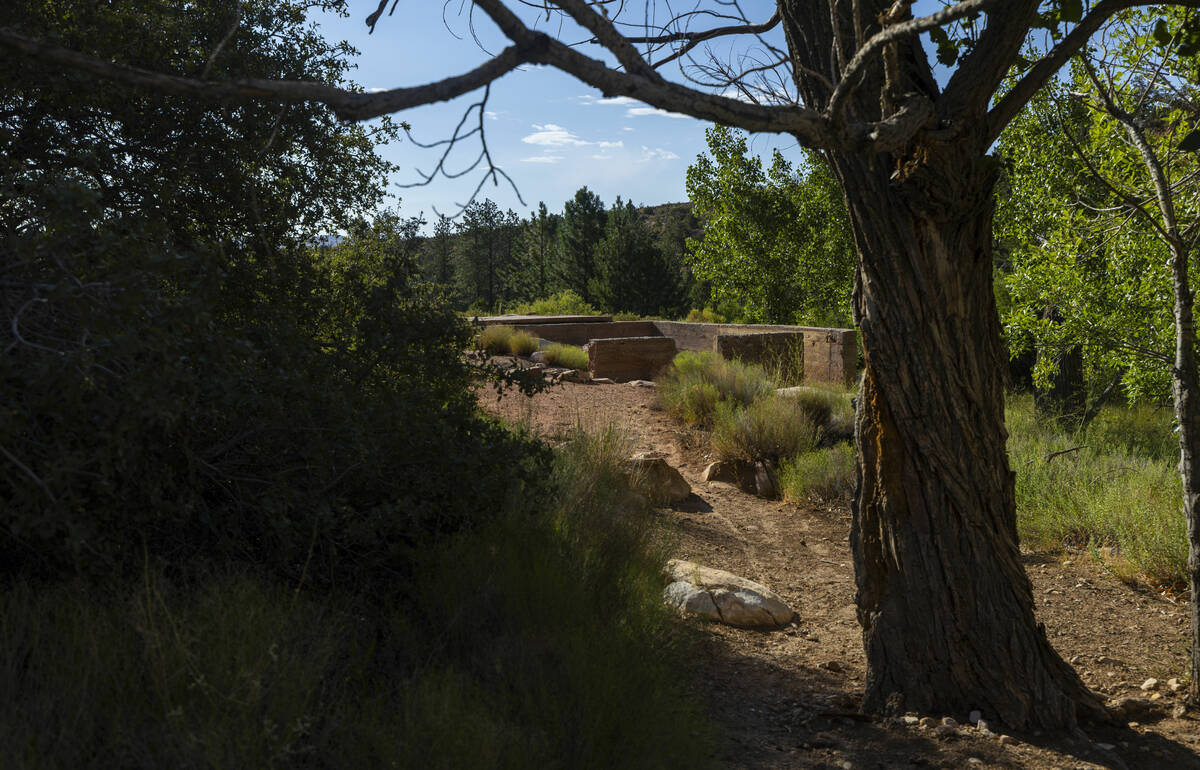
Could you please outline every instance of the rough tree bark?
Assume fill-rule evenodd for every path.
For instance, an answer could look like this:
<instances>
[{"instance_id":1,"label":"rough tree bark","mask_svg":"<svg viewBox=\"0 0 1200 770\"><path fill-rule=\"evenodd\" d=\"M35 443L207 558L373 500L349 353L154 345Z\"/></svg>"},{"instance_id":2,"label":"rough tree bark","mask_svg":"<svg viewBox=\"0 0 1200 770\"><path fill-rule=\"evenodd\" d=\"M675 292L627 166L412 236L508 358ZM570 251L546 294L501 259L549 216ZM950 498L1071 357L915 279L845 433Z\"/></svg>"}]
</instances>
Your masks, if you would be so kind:
<instances>
[{"instance_id":1,"label":"rough tree bark","mask_svg":"<svg viewBox=\"0 0 1200 770\"><path fill-rule=\"evenodd\" d=\"M1102 703L1050 646L1034 616L1032 590L1020 559L1016 528L1014 481L1007 462L1003 388L1007 360L992 288L992 219L996 163L986 155L989 142L982 113L971 127L941 141L920 132L902 152L871 156L835 150L827 154L846 196L860 260L854 307L862 335L866 365L858 417L859 479L851 536L856 572L858 612L868 663L864 710L876 713L944 713L965 716L971 709L1015 727L1070 728L1081 717L1106 718ZM884 65L869 72L846 108L858 116L885 117L907 92L939 93L923 53L912 41L883 53ZM814 3L796 0L780 4L792 54L800 59L796 81L806 103L827 103L824 85L804 71L836 71L837 36L831 27L814 30Z\"/></svg>"}]
</instances>

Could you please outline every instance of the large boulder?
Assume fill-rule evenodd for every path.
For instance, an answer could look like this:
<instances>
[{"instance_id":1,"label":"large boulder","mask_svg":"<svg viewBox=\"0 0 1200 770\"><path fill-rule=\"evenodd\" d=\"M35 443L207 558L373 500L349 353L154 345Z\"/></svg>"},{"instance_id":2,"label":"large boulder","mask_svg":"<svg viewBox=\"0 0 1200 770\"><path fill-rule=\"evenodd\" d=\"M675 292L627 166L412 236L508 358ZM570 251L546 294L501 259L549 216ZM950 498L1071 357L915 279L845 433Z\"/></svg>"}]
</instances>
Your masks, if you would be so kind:
<instances>
[{"instance_id":1,"label":"large boulder","mask_svg":"<svg viewBox=\"0 0 1200 770\"><path fill-rule=\"evenodd\" d=\"M795 616L794 611L776 594L765 586L728 572L707 567L686 560L671 560L666 567L671 583L664 590L664 600L684 614L696 616L739 627L754 628L774 628L790 622Z\"/></svg>"},{"instance_id":2,"label":"large boulder","mask_svg":"<svg viewBox=\"0 0 1200 770\"><path fill-rule=\"evenodd\" d=\"M653 502L659 504L670 504L680 502L690 496L692 492L690 485L675 468L669 465L662 453L650 452L641 452L635 454L625 463L625 467L631 478L635 487Z\"/></svg>"},{"instance_id":3,"label":"large boulder","mask_svg":"<svg viewBox=\"0 0 1200 770\"><path fill-rule=\"evenodd\" d=\"M783 600L765 586L721 570L701 566L692 562L674 560L667 565L672 581L664 591L664 599L685 614L697 616L740 627L759 628L777 627L793 620L794 613Z\"/></svg>"}]
</instances>

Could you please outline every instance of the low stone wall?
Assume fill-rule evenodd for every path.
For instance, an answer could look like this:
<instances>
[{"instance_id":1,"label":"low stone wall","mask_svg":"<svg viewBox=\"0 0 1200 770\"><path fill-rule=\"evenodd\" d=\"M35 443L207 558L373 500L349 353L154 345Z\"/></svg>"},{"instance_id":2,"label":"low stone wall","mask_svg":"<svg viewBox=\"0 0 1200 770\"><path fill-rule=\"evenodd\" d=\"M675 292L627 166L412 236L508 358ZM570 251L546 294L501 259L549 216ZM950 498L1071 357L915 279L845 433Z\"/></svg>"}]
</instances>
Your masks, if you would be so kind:
<instances>
[{"instance_id":1,"label":"low stone wall","mask_svg":"<svg viewBox=\"0 0 1200 770\"><path fill-rule=\"evenodd\" d=\"M800 380L804 375L805 337L813 332L794 331L784 331L730 334L720 334L716 336L713 350L723 357L729 359L738 359L748 363L782 366L786 368L785 376L791 380Z\"/></svg>"},{"instance_id":2,"label":"low stone wall","mask_svg":"<svg viewBox=\"0 0 1200 770\"><path fill-rule=\"evenodd\" d=\"M652 321L625 321L623 322L591 323L556 323L552 324L530 323L519 323L511 324L515 328L541 338L560 343L582 346L592 339L606 339L626 337L658 337L662 336Z\"/></svg>"},{"instance_id":3,"label":"low stone wall","mask_svg":"<svg viewBox=\"0 0 1200 770\"><path fill-rule=\"evenodd\" d=\"M581 323L605 323L613 321L610 315L567 315L547 316L525 315L504 315L502 316L478 317L472 319L485 326L496 325L556 324Z\"/></svg>"},{"instance_id":4,"label":"low stone wall","mask_svg":"<svg viewBox=\"0 0 1200 770\"><path fill-rule=\"evenodd\" d=\"M671 363L677 352L675 341L669 337L657 336L632 337L592 339L588 344L589 371L593 378L608 378L618 382L639 379L652 379L662 372Z\"/></svg>"}]
</instances>

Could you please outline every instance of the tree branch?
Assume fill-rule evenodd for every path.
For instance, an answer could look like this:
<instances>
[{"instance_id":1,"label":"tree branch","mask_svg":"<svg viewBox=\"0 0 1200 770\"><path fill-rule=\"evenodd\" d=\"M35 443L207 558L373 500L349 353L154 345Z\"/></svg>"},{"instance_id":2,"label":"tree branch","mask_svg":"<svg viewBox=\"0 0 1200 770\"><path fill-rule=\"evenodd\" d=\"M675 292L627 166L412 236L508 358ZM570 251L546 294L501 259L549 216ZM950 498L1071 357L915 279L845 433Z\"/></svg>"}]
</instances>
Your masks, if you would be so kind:
<instances>
[{"instance_id":1,"label":"tree branch","mask_svg":"<svg viewBox=\"0 0 1200 770\"><path fill-rule=\"evenodd\" d=\"M890 24L871 37L858 49L842 71L840 80L830 98L826 112L836 124L841 120L846 99L857 85L862 72L887 45L953 21L997 4L1003 0L963 0L959 3L932 14L903 22Z\"/></svg>"},{"instance_id":2,"label":"tree branch","mask_svg":"<svg viewBox=\"0 0 1200 770\"><path fill-rule=\"evenodd\" d=\"M1080 50L1105 21L1119 11L1135 7L1165 4L1149 0L1101 0L1062 41L1034 64L1017 83L989 112L987 117L988 127L986 142L990 145L1040 88ZM1187 7L1200 7L1200 0L1178 0L1166 4Z\"/></svg>"}]
</instances>

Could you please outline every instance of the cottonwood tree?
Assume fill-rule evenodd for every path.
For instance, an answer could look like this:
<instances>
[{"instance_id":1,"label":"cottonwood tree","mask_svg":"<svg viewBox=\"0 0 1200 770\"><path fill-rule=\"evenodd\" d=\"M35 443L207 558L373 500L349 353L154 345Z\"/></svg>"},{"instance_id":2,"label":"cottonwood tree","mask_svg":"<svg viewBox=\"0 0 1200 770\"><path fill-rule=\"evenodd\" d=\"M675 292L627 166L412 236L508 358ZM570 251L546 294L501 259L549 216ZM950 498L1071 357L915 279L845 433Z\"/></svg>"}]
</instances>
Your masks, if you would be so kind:
<instances>
[{"instance_id":1,"label":"cottonwood tree","mask_svg":"<svg viewBox=\"0 0 1200 770\"><path fill-rule=\"evenodd\" d=\"M438 81L368 94L315 83L260 80L214 82L203 77L172 77L83 55L28 29L0 29L0 44L14 52L106 78L198 98L326 102L344 119L362 120L478 91L488 100L490 83L528 63L555 67L610 96L628 96L659 108L750 131L784 133L824 153L845 195L858 256L854 310L866 361L858 418L859 480L852 526L858 609L868 664L863 708L871 712L965 713L975 708L1014 727L1065 728L1083 717L1106 717L1101 701L1051 647L1034 616L1031 589L1019 558L1012 475L1007 462L1003 413L1005 353L992 290L993 142L1023 106L1118 10L1166 4L1135 0L964 0L915 18L909 0L779 0L773 13L751 20L734 3L714 2L661 22L653 21L665 5L573 0L534 3L475 0L469 5L475 26L489 20L511 43L481 65ZM1028 39L1043 29L1055 42L1032 63L1021 56ZM933 34L944 70L937 74L922 44L921 34ZM486 179L498 175L485 144L479 158ZM381 0L367 23L378 23L389 4ZM742 56L723 54L744 40Z\"/></svg>"},{"instance_id":2,"label":"cottonwood tree","mask_svg":"<svg viewBox=\"0 0 1200 770\"><path fill-rule=\"evenodd\" d=\"M1042 197L1039 202L1049 213L1044 243L1032 246L1012 278L1017 292L1037 293L1074 308L1073 317L1052 325L1032 323L1029 311L1013 313L1012 326L1024 330L1040 342L1085 344L1091 358L1123 371L1131 395L1161 397L1168 390L1173 398L1178 431L1184 516L1188 522L1190 587L1193 597L1200 595L1200 378L1198 373L1194 313L1195 277L1190 267L1200 231L1200 163L1194 152L1180 147L1200 136L1200 91L1195 83L1200 48L1193 44L1188 56L1166 56L1163 47L1188 34L1191 10L1155 15L1139 9L1120 13L1104 37L1074 60L1072 75L1041 100L1043 115L1058 122L1052 127L1069 156L1035 170L1021 167L1038 160L1036 147L1016 155L1020 179L1038 174L1044 187L1047 175L1073 178L1077 205L1068 207ZM1200 605L1193 601L1192 671L1200 670ZM1200 693L1200 681L1193 675L1189 694L1194 703Z\"/></svg>"}]
</instances>

